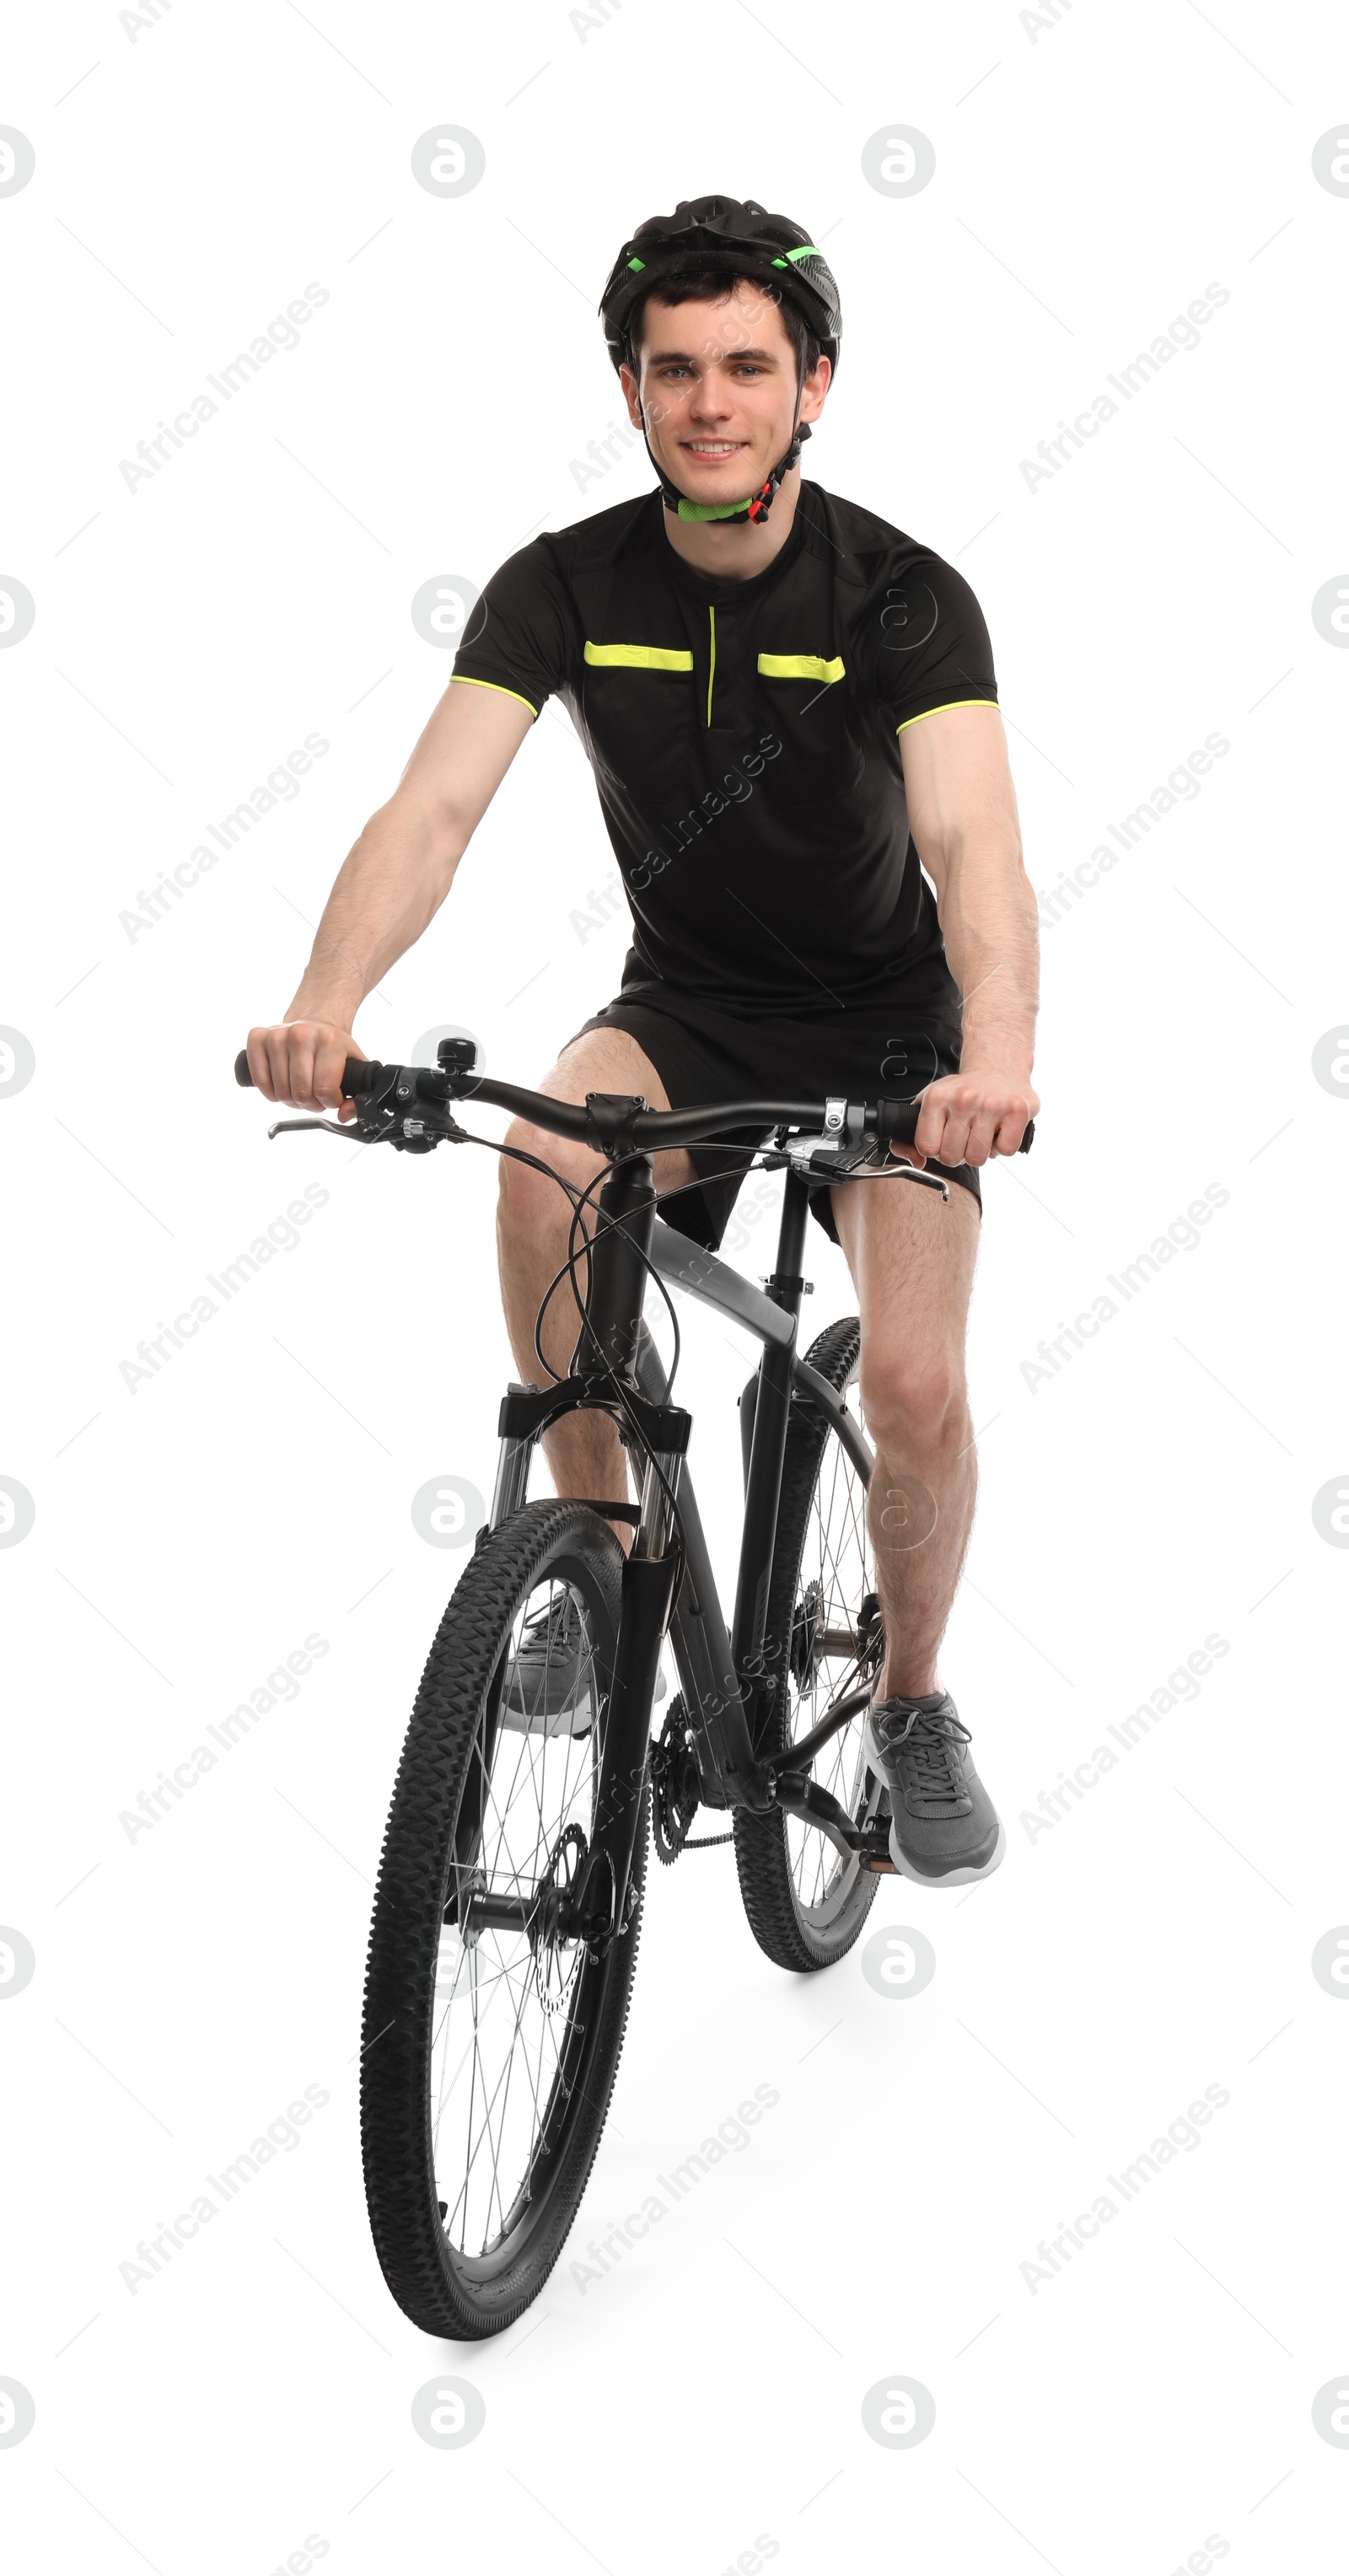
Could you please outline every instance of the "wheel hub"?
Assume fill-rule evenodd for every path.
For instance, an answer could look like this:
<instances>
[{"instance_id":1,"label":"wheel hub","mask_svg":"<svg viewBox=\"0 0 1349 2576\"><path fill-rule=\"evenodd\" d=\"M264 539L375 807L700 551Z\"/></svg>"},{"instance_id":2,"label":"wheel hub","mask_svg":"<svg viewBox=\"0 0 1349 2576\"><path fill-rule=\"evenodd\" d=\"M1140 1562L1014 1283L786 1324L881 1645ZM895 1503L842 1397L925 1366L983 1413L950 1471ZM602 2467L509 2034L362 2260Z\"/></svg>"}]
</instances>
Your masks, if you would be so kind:
<instances>
[{"instance_id":1,"label":"wheel hub","mask_svg":"<svg viewBox=\"0 0 1349 2576\"><path fill-rule=\"evenodd\" d=\"M559 2014L567 2005L584 1945L563 1929L570 1901L589 1848L584 1831L574 1822L565 1827L554 1846L547 1871L537 1888L529 1929L536 1989L541 2005L549 2015Z\"/></svg>"}]
</instances>

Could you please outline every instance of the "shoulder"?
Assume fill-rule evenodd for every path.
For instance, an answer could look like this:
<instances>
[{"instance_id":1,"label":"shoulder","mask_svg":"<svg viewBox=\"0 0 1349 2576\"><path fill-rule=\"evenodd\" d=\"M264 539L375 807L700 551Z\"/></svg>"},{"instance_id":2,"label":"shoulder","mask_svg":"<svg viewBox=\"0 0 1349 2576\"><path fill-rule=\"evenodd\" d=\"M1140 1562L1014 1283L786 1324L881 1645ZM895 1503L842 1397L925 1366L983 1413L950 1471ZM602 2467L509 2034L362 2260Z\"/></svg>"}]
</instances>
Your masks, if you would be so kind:
<instances>
[{"instance_id":1,"label":"shoulder","mask_svg":"<svg viewBox=\"0 0 1349 2576\"><path fill-rule=\"evenodd\" d=\"M488 583L495 599L521 603L530 598L553 597L569 591L578 577L613 565L644 543L643 523L648 495L626 503L556 531L545 531L503 559Z\"/></svg>"},{"instance_id":2,"label":"shoulder","mask_svg":"<svg viewBox=\"0 0 1349 2576\"><path fill-rule=\"evenodd\" d=\"M658 529L655 513L660 509L659 494L647 493L537 538L525 553L542 550L548 561L563 578L601 568L645 551Z\"/></svg>"},{"instance_id":3,"label":"shoulder","mask_svg":"<svg viewBox=\"0 0 1349 2576\"><path fill-rule=\"evenodd\" d=\"M834 561L845 651L857 692L885 714L887 731L949 704L997 698L992 647L979 601L965 577L930 545L865 509L813 486L810 516L813 543Z\"/></svg>"},{"instance_id":4,"label":"shoulder","mask_svg":"<svg viewBox=\"0 0 1349 2576\"><path fill-rule=\"evenodd\" d=\"M944 607L957 608L967 602L977 611L976 597L966 578L932 546L854 502L829 493L817 485L808 486L814 502L812 534L819 549L835 553L843 578L867 596L893 585L911 584L916 588L926 583Z\"/></svg>"}]
</instances>

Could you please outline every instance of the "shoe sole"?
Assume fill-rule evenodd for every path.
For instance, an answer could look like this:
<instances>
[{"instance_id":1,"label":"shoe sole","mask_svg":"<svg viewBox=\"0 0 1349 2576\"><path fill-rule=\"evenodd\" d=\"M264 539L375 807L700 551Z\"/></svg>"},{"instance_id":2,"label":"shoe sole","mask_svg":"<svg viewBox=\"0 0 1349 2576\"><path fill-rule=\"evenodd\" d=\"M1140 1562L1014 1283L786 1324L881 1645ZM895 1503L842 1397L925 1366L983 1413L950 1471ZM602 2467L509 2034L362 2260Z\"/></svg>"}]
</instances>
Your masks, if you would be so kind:
<instances>
[{"instance_id":1,"label":"shoe sole","mask_svg":"<svg viewBox=\"0 0 1349 2576\"><path fill-rule=\"evenodd\" d=\"M594 1702L588 1689L582 1698L551 1710L544 1708L527 1709L507 1693L501 1704L499 1723L503 1730L551 1738L568 1735L579 1741L591 1732L594 1721ZM664 1672L659 1671L652 1699L658 1702L665 1698L667 1687Z\"/></svg>"},{"instance_id":2,"label":"shoe sole","mask_svg":"<svg viewBox=\"0 0 1349 2576\"><path fill-rule=\"evenodd\" d=\"M554 1710L536 1709L528 1711L502 1700L498 1723L503 1731L550 1738L569 1736L578 1740L590 1734L594 1721L594 1704L588 1695L584 1700Z\"/></svg>"},{"instance_id":3,"label":"shoe sole","mask_svg":"<svg viewBox=\"0 0 1349 2576\"><path fill-rule=\"evenodd\" d=\"M967 1885L988 1877L1000 1866L1006 1850L1006 1828L999 1818L996 1843L991 1854L984 1862L961 1864L951 1870L930 1872L919 1867L903 1850L899 1843L891 1798L892 1810L888 1842L894 1872L921 1886L939 1888ZM863 1726L863 1750L869 1766L888 1791L889 1786L868 1717Z\"/></svg>"}]
</instances>

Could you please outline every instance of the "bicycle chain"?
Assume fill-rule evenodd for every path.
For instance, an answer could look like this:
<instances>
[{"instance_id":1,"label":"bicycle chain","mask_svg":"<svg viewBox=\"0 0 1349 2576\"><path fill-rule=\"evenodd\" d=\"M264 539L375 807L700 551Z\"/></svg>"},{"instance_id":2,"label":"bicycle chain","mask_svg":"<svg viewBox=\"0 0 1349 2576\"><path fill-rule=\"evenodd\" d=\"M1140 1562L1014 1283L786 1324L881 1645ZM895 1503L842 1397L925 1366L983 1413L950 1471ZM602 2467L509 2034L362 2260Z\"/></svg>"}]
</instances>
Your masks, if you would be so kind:
<instances>
[{"instance_id":1,"label":"bicycle chain","mask_svg":"<svg viewBox=\"0 0 1349 2576\"><path fill-rule=\"evenodd\" d=\"M733 1840L733 1833L691 1839L689 1829L701 1800L701 1784L682 1694L675 1694L651 1758L652 1836L659 1862L671 1867L685 1849L709 1848Z\"/></svg>"}]
</instances>

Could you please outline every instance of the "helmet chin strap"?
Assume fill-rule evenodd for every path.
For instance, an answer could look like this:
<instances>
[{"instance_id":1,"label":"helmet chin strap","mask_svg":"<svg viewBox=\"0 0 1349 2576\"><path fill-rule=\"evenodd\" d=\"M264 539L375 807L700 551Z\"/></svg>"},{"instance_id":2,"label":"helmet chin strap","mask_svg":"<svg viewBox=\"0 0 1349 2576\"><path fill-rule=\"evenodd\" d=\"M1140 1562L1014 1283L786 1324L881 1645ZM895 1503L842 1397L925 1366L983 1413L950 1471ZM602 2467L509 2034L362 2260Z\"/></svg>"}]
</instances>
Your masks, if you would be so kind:
<instances>
[{"instance_id":1,"label":"helmet chin strap","mask_svg":"<svg viewBox=\"0 0 1349 2576\"><path fill-rule=\"evenodd\" d=\"M799 416L803 387L798 384L791 445L757 492L738 502L720 505L698 504L688 499L668 479L654 455L646 427L644 406L638 394L644 444L659 485L665 509L685 523L763 523L785 476L798 464L802 443L812 435L809 424L800 423Z\"/></svg>"}]
</instances>

